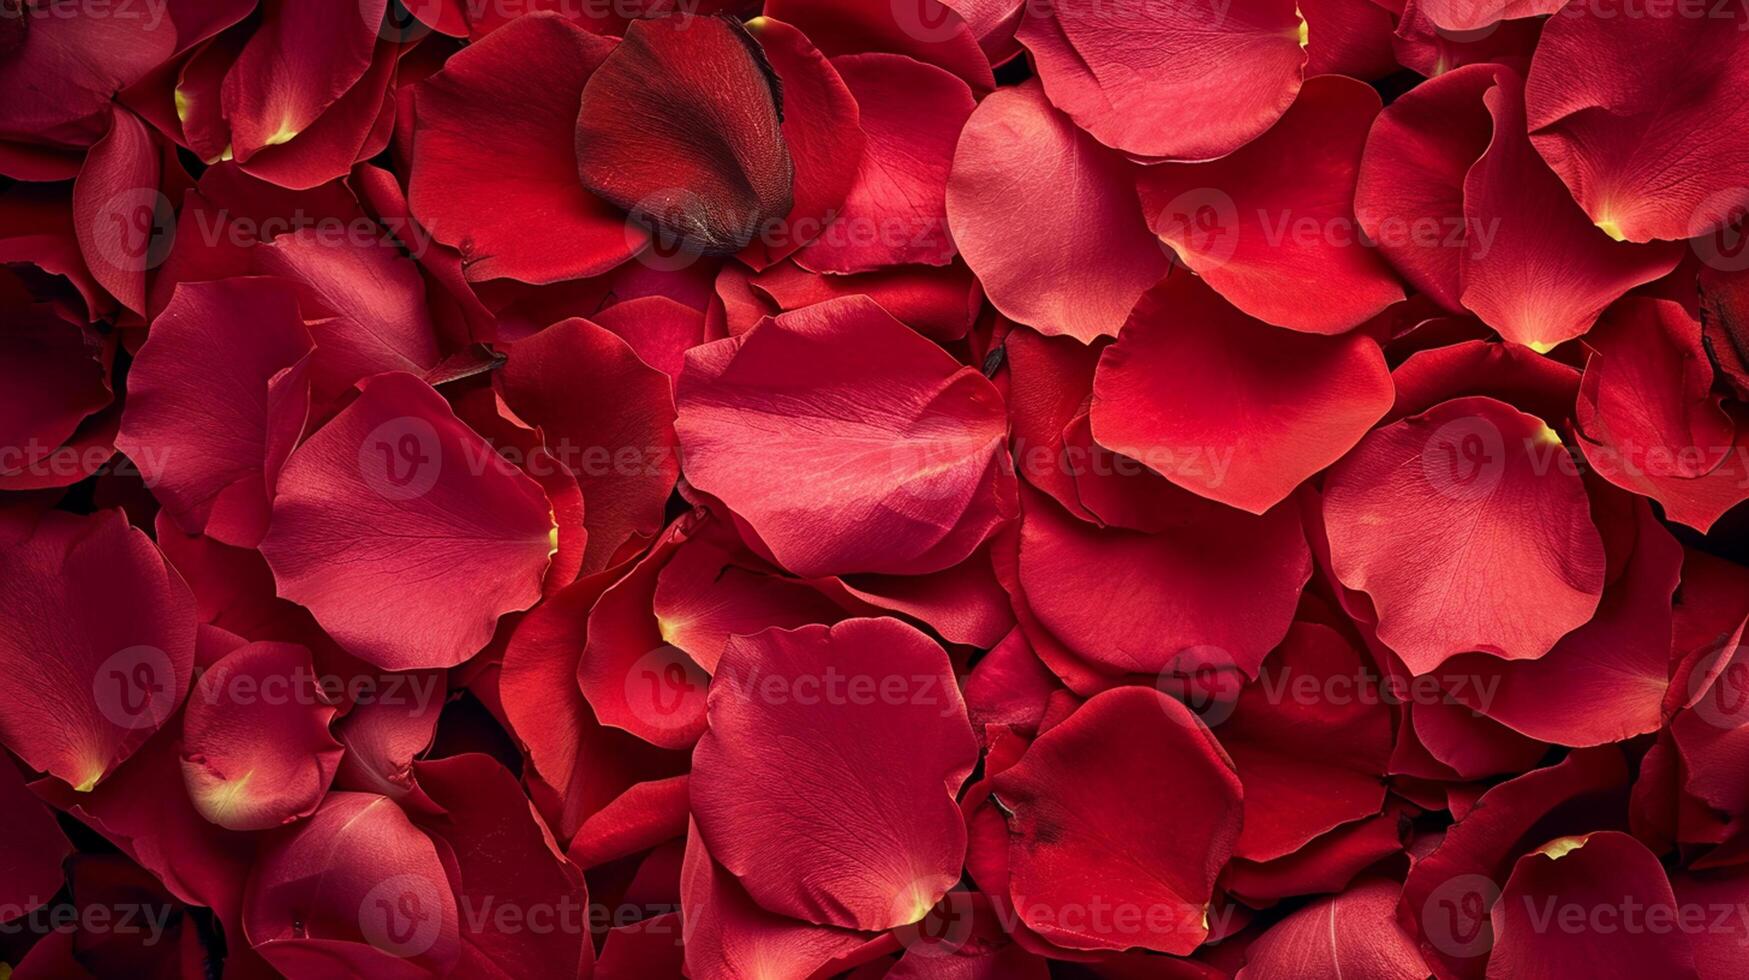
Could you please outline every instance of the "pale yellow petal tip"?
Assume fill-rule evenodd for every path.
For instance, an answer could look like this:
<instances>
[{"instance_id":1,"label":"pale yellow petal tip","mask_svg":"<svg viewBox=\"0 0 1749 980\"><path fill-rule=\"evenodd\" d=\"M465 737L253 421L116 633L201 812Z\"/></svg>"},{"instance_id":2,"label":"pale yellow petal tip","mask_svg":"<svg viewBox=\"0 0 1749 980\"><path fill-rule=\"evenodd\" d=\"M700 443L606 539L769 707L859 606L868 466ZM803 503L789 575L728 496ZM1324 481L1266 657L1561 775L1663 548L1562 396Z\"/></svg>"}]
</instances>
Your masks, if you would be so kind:
<instances>
[{"instance_id":1,"label":"pale yellow petal tip","mask_svg":"<svg viewBox=\"0 0 1749 980\"><path fill-rule=\"evenodd\" d=\"M1560 435L1544 422L1541 426L1535 437L1537 441L1545 445L1557 446L1563 444Z\"/></svg>"},{"instance_id":2,"label":"pale yellow petal tip","mask_svg":"<svg viewBox=\"0 0 1749 980\"><path fill-rule=\"evenodd\" d=\"M898 925L909 925L920 921L927 916L936 903L936 899L932 897L925 881L918 881L906 888L894 901L894 907L903 910L904 921Z\"/></svg>"},{"instance_id":3,"label":"pale yellow petal tip","mask_svg":"<svg viewBox=\"0 0 1749 980\"><path fill-rule=\"evenodd\" d=\"M1296 15L1299 15L1299 22L1297 30L1297 37L1299 46L1303 48L1307 47L1309 43L1309 24L1296 8Z\"/></svg>"},{"instance_id":4,"label":"pale yellow petal tip","mask_svg":"<svg viewBox=\"0 0 1749 980\"><path fill-rule=\"evenodd\" d=\"M1531 341L1525 345L1534 352L1540 354L1546 354L1558 346L1558 342Z\"/></svg>"},{"instance_id":5,"label":"pale yellow petal tip","mask_svg":"<svg viewBox=\"0 0 1749 980\"><path fill-rule=\"evenodd\" d=\"M1618 242L1626 241L1626 236L1617 222L1612 219L1604 219L1596 223L1597 227L1612 239Z\"/></svg>"},{"instance_id":6,"label":"pale yellow petal tip","mask_svg":"<svg viewBox=\"0 0 1749 980\"><path fill-rule=\"evenodd\" d=\"M181 89L177 88L173 92L175 110L179 122L187 122L190 105L189 99Z\"/></svg>"},{"instance_id":7,"label":"pale yellow petal tip","mask_svg":"<svg viewBox=\"0 0 1749 980\"><path fill-rule=\"evenodd\" d=\"M92 792L97 784L101 779L103 775L101 769L73 787L73 790L78 793L88 793Z\"/></svg>"},{"instance_id":8,"label":"pale yellow petal tip","mask_svg":"<svg viewBox=\"0 0 1749 980\"><path fill-rule=\"evenodd\" d=\"M1537 849L1537 853L1542 854L1553 860L1557 860L1583 847L1589 835L1558 837Z\"/></svg>"},{"instance_id":9,"label":"pale yellow petal tip","mask_svg":"<svg viewBox=\"0 0 1749 980\"><path fill-rule=\"evenodd\" d=\"M1202 930L1206 933L1210 926L1210 905L1205 904L1202 914Z\"/></svg>"},{"instance_id":10,"label":"pale yellow petal tip","mask_svg":"<svg viewBox=\"0 0 1749 980\"><path fill-rule=\"evenodd\" d=\"M766 28L769 22L768 18L764 16L757 16L745 22L745 27L748 32L756 35Z\"/></svg>"},{"instance_id":11,"label":"pale yellow petal tip","mask_svg":"<svg viewBox=\"0 0 1749 980\"><path fill-rule=\"evenodd\" d=\"M0 962L0 980L10 980L13 974L13 969L11 965L4 962Z\"/></svg>"},{"instance_id":12,"label":"pale yellow petal tip","mask_svg":"<svg viewBox=\"0 0 1749 980\"><path fill-rule=\"evenodd\" d=\"M218 159L221 162L230 161L234 159L234 151L232 145L227 145Z\"/></svg>"},{"instance_id":13,"label":"pale yellow petal tip","mask_svg":"<svg viewBox=\"0 0 1749 980\"><path fill-rule=\"evenodd\" d=\"M555 525L550 529L548 538L549 544L549 553L548 557L550 558L558 552L560 536L559 528Z\"/></svg>"},{"instance_id":14,"label":"pale yellow petal tip","mask_svg":"<svg viewBox=\"0 0 1749 980\"><path fill-rule=\"evenodd\" d=\"M680 624L660 616L655 616L659 634L664 643L673 644L675 635L679 632Z\"/></svg>"},{"instance_id":15,"label":"pale yellow petal tip","mask_svg":"<svg viewBox=\"0 0 1749 980\"><path fill-rule=\"evenodd\" d=\"M297 136L300 131L287 125L283 124L280 128L265 140L264 145L270 146L281 145L289 142Z\"/></svg>"}]
</instances>

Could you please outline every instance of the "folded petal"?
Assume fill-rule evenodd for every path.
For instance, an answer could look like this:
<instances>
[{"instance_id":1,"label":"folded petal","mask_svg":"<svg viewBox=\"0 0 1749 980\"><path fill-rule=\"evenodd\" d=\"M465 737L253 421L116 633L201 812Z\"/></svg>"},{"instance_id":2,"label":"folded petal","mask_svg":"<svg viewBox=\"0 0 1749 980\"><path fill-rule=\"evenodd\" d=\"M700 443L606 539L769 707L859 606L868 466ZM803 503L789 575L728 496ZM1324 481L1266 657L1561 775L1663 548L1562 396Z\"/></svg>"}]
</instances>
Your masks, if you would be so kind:
<instances>
[{"instance_id":1,"label":"folded petal","mask_svg":"<svg viewBox=\"0 0 1749 980\"><path fill-rule=\"evenodd\" d=\"M675 450L673 394L668 376L642 361L629 344L602 327L583 319L570 319L509 346L508 359L494 378L507 406L522 420L542 430L547 451L576 476L585 498L585 523L589 533L583 568L586 574L604 569L627 550L636 551L660 531L664 508L681 468ZM585 366L590 383L579 385L577 372Z\"/></svg>"},{"instance_id":2,"label":"folded petal","mask_svg":"<svg viewBox=\"0 0 1749 980\"><path fill-rule=\"evenodd\" d=\"M1677 302L1638 296L1624 299L1609 311L1586 343L1593 351L1587 362L1575 411L1580 447L1592 469L1613 484L1659 501L1669 518L1704 531L1748 495L1749 421L1741 411L1727 412L1713 391L1714 372L1701 325Z\"/></svg>"},{"instance_id":3,"label":"folded petal","mask_svg":"<svg viewBox=\"0 0 1749 980\"><path fill-rule=\"evenodd\" d=\"M1390 408L1395 393L1379 344L1359 332L1329 339L1271 327L1232 307L1203 281L1180 272L1143 296L1116 342L1100 357L1089 416L1097 442L1143 463L1186 490L1259 515L1287 498L1300 483L1345 455Z\"/></svg>"},{"instance_id":4,"label":"folded petal","mask_svg":"<svg viewBox=\"0 0 1749 980\"><path fill-rule=\"evenodd\" d=\"M781 131L794 166L793 205L781 221L762 228L740 257L757 271L783 259L819 235L842 206L856 179L865 143L857 101L834 65L802 31L769 15L748 22L747 29L758 42L781 85L784 108Z\"/></svg>"},{"instance_id":5,"label":"folded petal","mask_svg":"<svg viewBox=\"0 0 1749 980\"><path fill-rule=\"evenodd\" d=\"M214 282L182 284L155 322L128 375L128 395L116 444L137 465L168 512L187 533L205 533L239 547L254 547L267 528L273 486L268 481L269 469L276 471L304 426L304 395L273 410L269 392L275 378L306 360L314 344L300 317L296 297L286 283L266 278L237 278ZM269 437L280 428L288 428L290 439ZM248 331L235 329L238 322L250 322ZM296 378L287 394L295 397Z\"/></svg>"},{"instance_id":6,"label":"folded petal","mask_svg":"<svg viewBox=\"0 0 1749 980\"><path fill-rule=\"evenodd\" d=\"M584 86L575 136L576 157L585 189L659 228L663 238L702 254L730 254L746 246L763 223L790 213L794 168L780 125L784 113L780 85L763 51L737 19L679 15L631 21L621 42L603 59Z\"/></svg>"},{"instance_id":7,"label":"folded petal","mask_svg":"<svg viewBox=\"0 0 1749 980\"><path fill-rule=\"evenodd\" d=\"M86 264L93 278L130 312L144 313L146 273L163 260L168 240L164 233L170 225L168 201L159 191L161 160L150 130L136 115L117 107L108 133L93 147L73 185L73 205L76 235Z\"/></svg>"},{"instance_id":8,"label":"folded petal","mask_svg":"<svg viewBox=\"0 0 1749 980\"><path fill-rule=\"evenodd\" d=\"M310 126L364 76L370 66L387 0L298 0L265 0L261 22L225 79L222 91L225 118L231 127L233 153L243 162L265 147L287 143Z\"/></svg>"},{"instance_id":9,"label":"folded petal","mask_svg":"<svg viewBox=\"0 0 1749 980\"><path fill-rule=\"evenodd\" d=\"M1327 481L1324 507L1335 574L1346 587L1367 593L1378 611L1378 638L1395 651L1414 674L1427 673L1455 654L1478 650L1506 660L1533 660L1546 654L1562 636L1592 618L1603 590L1605 563L1601 538L1592 521L1585 489L1555 433L1544 422L1485 396L1452 400L1373 432L1332 471Z\"/></svg>"},{"instance_id":10,"label":"folded petal","mask_svg":"<svg viewBox=\"0 0 1749 980\"><path fill-rule=\"evenodd\" d=\"M1604 308L1631 288L1663 276L1674 268L1681 251L1674 245L1639 246L1618 241L1590 225L1525 138L1521 82L1513 71L1495 68L1496 84L1482 95L1494 122L1495 137L1464 180L1464 210L1467 227L1474 230L1461 256L1462 303L1505 338L1542 351L1588 331Z\"/></svg>"},{"instance_id":11,"label":"folded petal","mask_svg":"<svg viewBox=\"0 0 1749 980\"><path fill-rule=\"evenodd\" d=\"M408 178L408 196L412 211L438 241L460 250L469 281L505 278L541 284L601 274L629 258L646 243L644 230L628 224L622 212L586 191L580 183L574 143L578 109L586 80L612 49L611 41L587 33L554 13L520 16L445 62L443 70L420 83L414 93L414 143Z\"/></svg>"},{"instance_id":12,"label":"folded petal","mask_svg":"<svg viewBox=\"0 0 1749 980\"><path fill-rule=\"evenodd\" d=\"M355 655L387 670L450 667L470 658L489 641L499 615L530 607L541 595L541 579L553 550L555 527L545 493L460 421L434 389L410 375L390 372L365 381L358 398L293 453L281 473L270 531L261 544L281 595L309 608L326 631Z\"/></svg>"}]
</instances>

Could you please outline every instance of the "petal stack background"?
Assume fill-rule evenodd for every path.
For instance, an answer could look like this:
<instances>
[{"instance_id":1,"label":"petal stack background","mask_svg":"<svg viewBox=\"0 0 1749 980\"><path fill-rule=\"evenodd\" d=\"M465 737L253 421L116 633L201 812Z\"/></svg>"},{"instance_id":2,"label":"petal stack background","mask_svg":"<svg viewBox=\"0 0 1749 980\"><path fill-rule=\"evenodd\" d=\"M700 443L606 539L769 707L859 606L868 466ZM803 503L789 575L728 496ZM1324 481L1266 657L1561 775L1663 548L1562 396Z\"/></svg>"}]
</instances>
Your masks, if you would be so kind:
<instances>
[{"instance_id":1,"label":"petal stack background","mask_svg":"<svg viewBox=\"0 0 1749 980\"><path fill-rule=\"evenodd\" d=\"M0 973L0 977L1105 979L1742 978L1749 966L1749 6L1695 0L0 0Z\"/></svg>"}]
</instances>

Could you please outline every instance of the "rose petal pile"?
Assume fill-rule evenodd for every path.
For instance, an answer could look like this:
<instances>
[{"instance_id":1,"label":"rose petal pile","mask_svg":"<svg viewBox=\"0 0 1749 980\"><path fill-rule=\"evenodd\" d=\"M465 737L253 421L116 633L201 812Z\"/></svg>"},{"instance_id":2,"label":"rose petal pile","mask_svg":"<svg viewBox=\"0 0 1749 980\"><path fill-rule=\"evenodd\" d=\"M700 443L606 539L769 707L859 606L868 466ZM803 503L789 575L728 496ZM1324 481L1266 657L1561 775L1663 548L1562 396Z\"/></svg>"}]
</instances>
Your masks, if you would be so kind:
<instances>
[{"instance_id":1,"label":"rose petal pile","mask_svg":"<svg viewBox=\"0 0 1749 980\"><path fill-rule=\"evenodd\" d=\"M1467 980L1749 977L1749 15L1741 4L1531 0L0 0L0 893L0 978L144 977L849 980Z\"/></svg>"}]
</instances>

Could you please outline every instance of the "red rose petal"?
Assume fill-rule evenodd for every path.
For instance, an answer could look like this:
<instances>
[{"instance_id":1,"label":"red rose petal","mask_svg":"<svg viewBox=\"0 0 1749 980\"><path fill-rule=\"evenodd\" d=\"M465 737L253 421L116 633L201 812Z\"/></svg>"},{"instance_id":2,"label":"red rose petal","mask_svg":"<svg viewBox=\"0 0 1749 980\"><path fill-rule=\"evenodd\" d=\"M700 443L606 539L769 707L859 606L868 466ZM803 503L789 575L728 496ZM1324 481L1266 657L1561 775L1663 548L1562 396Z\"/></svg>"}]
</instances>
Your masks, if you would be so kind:
<instances>
[{"instance_id":1,"label":"red rose petal","mask_svg":"<svg viewBox=\"0 0 1749 980\"><path fill-rule=\"evenodd\" d=\"M1680 255L1674 246L1636 246L1615 241L1589 224L1521 134L1524 126L1521 82L1511 70L1496 69L1496 84L1482 95L1494 120L1495 138L1464 180L1464 211L1468 227L1474 231L1462 256L1463 304L1507 339L1544 351L1589 329L1604 307L1631 288L1664 275L1674 267ZM1483 229L1494 231L1492 246L1483 245Z\"/></svg>"},{"instance_id":2,"label":"red rose petal","mask_svg":"<svg viewBox=\"0 0 1749 980\"><path fill-rule=\"evenodd\" d=\"M970 332L983 299L976 280L961 263L940 267L910 265L858 275L813 274L789 262L767 268L751 280L751 287L786 312L847 295L867 295L895 317L938 343L962 339Z\"/></svg>"},{"instance_id":3,"label":"red rose petal","mask_svg":"<svg viewBox=\"0 0 1749 980\"><path fill-rule=\"evenodd\" d=\"M1368 593L1379 614L1378 635L1416 675L1428 672L1453 655L1478 649L1509 661L1543 657L1560 637L1592 618L1603 590L1604 552L1580 479L1557 464L1566 457L1548 425L1488 397L1469 397L1449 401L1372 433L1329 474L1324 503L1335 573L1346 587Z\"/></svg>"},{"instance_id":4,"label":"red rose petal","mask_svg":"<svg viewBox=\"0 0 1749 980\"><path fill-rule=\"evenodd\" d=\"M895 54L873 53L838 57L833 63L860 108L860 125L867 139L857 173L836 220L795 257L798 264L815 272L856 273L904 263L945 266L958 251L948 228L946 205L947 186L960 133L976 105L967 84L946 71Z\"/></svg>"},{"instance_id":5,"label":"red rose petal","mask_svg":"<svg viewBox=\"0 0 1749 980\"><path fill-rule=\"evenodd\" d=\"M427 306L425 284L415 264L402 256L388 241L349 242L341 247L322 240L316 230L300 230L277 237L266 247L252 249L252 272L291 280L298 285L299 302L317 349L311 360L311 381L319 418L325 418L362 378L392 370L423 376L441 361L436 324Z\"/></svg>"},{"instance_id":6,"label":"red rose petal","mask_svg":"<svg viewBox=\"0 0 1749 980\"><path fill-rule=\"evenodd\" d=\"M687 775L638 783L585 821L578 830L567 853L570 860L585 869L642 852L665 842L684 836L689 818L689 785Z\"/></svg>"},{"instance_id":7,"label":"red rose petal","mask_svg":"<svg viewBox=\"0 0 1749 980\"><path fill-rule=\"evenodd\" d=\"M1749 14L1737 6L1712 7L1704 17L1685 13L1624 21L1613 7L1595 0L1567 5L1545 28L1531 67L1526 96L1531 139L1593 222L1617 238L1636 242L1702 236L1737 218L1749 201L1749 147L1742 135L1749 127L1749 107L1728 95L1749 80L1749 53L1740 42Z\"/></svg>"},{"instance_id":8,"label":"red rose petal","mask_svg":"<svg viewBox=\"0 0 1749 980\"><path fill-rule=\"evenodd\" d=\"M282 595L309 608L326 631L357 656L388 670L448 667L472 657L490 638L499 615L529 607L540 597L542 576L554 547L550 508L540 486L507 463L458 419L435 391L409 374L389 373L365 381L357 400L294 451L281 473L271 529L261 545Z\"/></svg>"},{"instance_id":9,"label":"red rose petal","mask_svg":"<svg viewBox=\"0 0 1749 980\"><path fill-rule=\"evenodd\" d=\"M685 968L690 976L736 976L743 964L758 964L762 974L775 980L798 980L837 972L827 967L847 958L862 959L858 954L871 943L873 937L845 929L807 923L777 915L755 904L731 874L712 859L695 824L689 829L681 887L683 920L685 924Z\"/></svg>"},{"instance_id":10,"label":"red rose petal","mask_svg":"<svg viewBox=\"0 0 1749 980\"><path fill-rule=\"evenodd\" d=\"M153 490L182 529L241 547L253 547L267 530L273 486L267 478L277 472L305 423L295 378L288 377L284 411L274 412L269 393L275 378L309 358L314 344L300 317L295 295L284 283L264 278L240 278L208 283L183 283L157 319L129 374L128 397L116 443L152 482ZM253 324L248 332L233 329L243 319Z\"/></svg>"},{"instance_id":11,"label":"red rose petal","mask_svg":"<svg viewBox=\"0 0 1749 980\"><path fill-rule=\"evenodd\" d=\"M1208 933L1208 913L1215 879L1239 835L1242 792L1239 779L1216 740L1186 707L1154 690L1122 687L1095 697L1061 724L1040 736L1016 765L996 775L994 793L1009 816L1011 891L1020 919L1046 939L1071 949L1120 949L1139 947L1183 955L1201 943ZM1134 907L1136 915L1094 917L1090 911L1098 900Z\"/></svg>"},{"instance_id":12,"label":"red rose petal","mask_svg":"<svg viewBox=\"0 0 1749 980\"><path fill-rule=\"evenodd\" d=\"M1214 159L1232 152L1270 128L1288 108L1300 86L1306 59L1302 30L1307 26L1292 2L1272 0L1218 10L1190 3L1128 8L1067 0L1027 16L1016 35L1032 54L1050 101L1104 144L1135 155L1190 160Z\"/></svg>"},{"instance_id":13,"label":"red rose petal","mask_svg":"<svg viewBox=\"0 0 1749 980\"><path fill-rule=\"evenodd\" d=\"M225 117L231 127L234 156L244 162L263 148L286 143L315 123L319 117L365 74L372 62L386 0L313 0L297 3L269 2L266 14L226 78L222 90Z\"/></svg>"},{"instance_id":14,"label":"red rose petal","mask_svg":"<svg viewBox=\"0 0 1749 980\"><path fill-rule=\"evenodd\" d=\"M787 215L792 207L793 166L780 126L783 111L781 90L764 53L737 19L681 15L631 21L621 42L606 55L584 85L574 147L583 186L596 195L660 227L665 246L672 241L702 254L728 254L743 248L765 221Z\"/></svg>"},{"instance_id":15,"label":"red rose petal","mask_svg":"<svg viewBox=\"0 0 1749 980\"><path fill-rule=\"evenodd\" d=\"M0 924L6 924L50 901L63 884L62 863L72 851L72 847L48 808L31 794L23 777L11 762L0 763L0 805L9 816L9 833L5 844L0 847L0 897L5 903L0 909Z\"/></svg>"},{"instance_id":16,"label":"red rose petal","mask_svg":"<svg viewBox=\"0 0 1749 980\"><path fill-rule=\"evenodd\" d=\"M408 179L408 197L413 213L438 241L460 250L469 281L510 278L532 283L548 283L604 273L632 256L644 243L645 235L612 206L588 193L580 184L573 145L580 97L587 79L612 48L610 42L583 31L555 15L533 14L518 18L455 56L414 90L415 138Z\"/></svg>"},{"instance_id":17,"label":"red rose petal","mask_svg":"<svg viewBox=\"0 0 1749 980\"><path fill-rule=\"evenodd\" d=\"M1352 976L1378 980L1424 980L1429 972L1413 941L1396 922L1395 913L1400 885L1387 879L1370 876L1343 892L1294 911L1249 945L1245 968L1237 975L1244 980L1273 980L1311 976Z\"/></svg>"},{"instance_id":18,"label":"red rose petal","mask_svg":"<svg viewBox=\"0 0 1749 980\"><path fill-rule=\"evenodd\" d=\"M1648 504L1636 504L1637 538L1627 572L1608 587L1593 619L1556 643L1544 657L1531 661L1504 663L1486 656L1460 656L1446 663L1440 673L1469 678L1458 696L1473 708L1534 739L1571 746L1604 744L1655 731L1660 725L1671 665L1672 595L1679 583L1683 555L1680 546L1654 517Z\"/></svg>"},{"instance_id":19,"label":"red rose petal","mask_svg":"<svg viewBox=\"0 0 1749 980\"><path fill-rule=\"evenodd\" d=\"M392 977L445 976L461 957L458 905L436 845L387 798L368 794L331 793L313 818L285 831L263 849L249 882L244 919L248 942L275 967L288 975L343 972Z\"/></svg>"},{"instance_id":20,"label":"red rose petal","mask_svg":"<svg viewBox=\"0 0 1749 980\"><path fill-rule=\"evenodd\" d=\"M230 652L207 670L194 687L185 717L182 768L189 795L202 816L220 826L239 831L271 829L313 814L332 782L344 748L328 733L335 711L312 682L317 677L308 651L292 644L258 643Z\"/></svg>"},{"instance_id":21,"label":"red rose petal","mask_svg":"<svg viewBox=\"0 0 1749 980\"><path fill-rule=\"evenodd\" d=\"M937 66L960 76L970 85L986 90L994 85L991 68L966 24L953 8L936 0L906 0L890 3L865 3L860 0L767 0L764 13L801 29L821 50L833 58L869 52L889 52L904 55L922 63Z\"/></svg>"},{"instance_id":22,"label":"red rose petal","mask_svg":"<svg viewBox=\"0 0 1749 980\"><path fill-rule=\"evenodd\" d=\"M108 133L92 149L74 183L73 204L76 236L91 276L130 312L144 313L146 273L157 258L153 250L161 246L157 231L164 225L169 204L159 192L160 158L148 128L134 115L118 107Z\"/></svg>"},{"instance_id":23,"label":"red rose petal","mask_svg":"<svg viewBox=\"0 0 1749 980\"><path fill-rule=\"evenodd\" d=\"M679 431L688 482L721 500L750 526L782 567L804 577L864 571L916 575L951 566L966 558L1009 512L1000 455L1005 426L998 393L985 379L906 327L865 298L849 297L768 319L743 336L693 350L679 389ZM847 413L844 405L878 406L880 411ZM769 477L775 470L789 477L775 484Z\"/></svg>"},{"instance_id":24,"label":"red rose petal","mask_svg":"<svg viewBox=\"0 0 1749 980\"><path fill-rule=\"evenodd\" d=\"M812 626L728 641L709 696L710 728L695 748L691 792L694 816L711 852L761 906L809 923L878 931L917 922L960 876L966 834L954 797L976 763L977 748L946 654L919 632L890 619L854 619L832 627ZM769 752L772 744L787 745L782 754ZM779 685L789 696L769 695ZM771 862L774 847L784 860Z\"/></svg>"},{"instance_id":25,"label":"red rose petal","mask_svg":"<svg viewBox=\"0 0 1749 980\"><path fill-rule=\"evenodd\" d=\"M1087 343L1100 336L1115 336L1138 298L1168 270L1168 259L1148 229L1130 187L1136 168L1090 139L1048 103L1036 84L991 93L982 101L962 131L948 185L948 218L955 242L996 308L1007 317L1050 335L1065 334Z\"/></svg>"},{"instance_id":26,"label":"red rose petal","mask_svg":"<svg viewBox=\"0 0 1749 980\"><path fill-rule=\"evenodd\" d=\"M1749 417L1727 413L1711 390L1715 377L1700 325L1678 302L1631 296L1611 309L1587 341L1593 352L1587 363L1575 415L1580 433L1579 446L1594 470L1613 484L1659 501L1669 519L1705 530L1749 494L1744 477L1749 464Z\"/></svg>"},{"instance_id":27,"label":"red rose petal","mask_svg":"<svg viewBox=\"0 0 1749 980\"><path fill-rule=\"evenodd\" d=\"M1295 508L1283 505L1258 518L1188 495L1163 501L1174 527L1162 534L1098 529L1075 520L1038 494L1025 493L1020 537L1019 574L1027 605L1051 639L1068 647L1074 655L1107 675L1141 674L1151 682L1162 670L1199 650L1217 650L1222 661L1252 677L1266 654L1286 635L1301 591L1311 574L1311 560ZM1039 646L1040 656L1079 690L1048 646ZM1087 603L1089 594L1108 596L1107 602Z\"/></svg>"},{"instance_id":28,"label":"red rose petal","mask_svg":"<svg viewBox=\"0 0 1749 980\"><path fill-rule=\"evenodd\" d=\"M1497 901L1515 859L1554 836L1597 825L1599 815L1625 796L1628 775L1620 750L1610 747L1576 751L1556 766L1535 770L1490 789L1432 852L1413 864L1405 881L1399 920L1417 930L1422 952L1443 976L1481 978L1495 938L1488 913Z\"/></svg>"},{"instance_id":29,"label":"red rose petal","mask_svg":"<svg viewBox=\"0 0 1749 980\"><path fill-rule=\"evenodd\" d=\"M746 27L760 45L781 84L784 108L781 131L794 166L793 205L780 224L762 229L739 258L758 271L780 261L818 236L843 204L856 179L865 143L857 101L831 62L802 31L769 15L750 21Z\"/></svg>"},{"instance_id":30,"label":"red rose petal","mask_svg":"<svg viewBox=\"0 0 1749 980\"><path fill-rule=\"evenodd\" d=\"M1144 463L1187 490L1258 515L1287 498L1301 482L1346 454L1389 409L1394 398L1391 380L1378 344L1361 333L1325 339L1271 327L1239 312L1196 278L1177 273L1143 297L1117 342L1105 351L1096 374L1090 418L1098 442Z\"/></svg>"},{"instance_id":31,"label":"red rose petal","mask_svg":"<svg viewBox=\"0 0 1749 980\"><path fill-rule=\"evenodd\" d=\"M663 510L678 475L671 387L667 377L641 360L630 345L603 328L581 318L561 322L511 346L496 382L507 406L522 420L543 430L547 450L577 477L585 498L585 523L590 532L583 567L585 574L601 570L653 538L661 528ZM587 364L590 383L579 386L577 371Z\"/></svg>"},{"instance_id":32,"label":"red rose petal","mask_svg":"<svg viewBox=\"0 0 1749 980\"><path fill-rule=\"evenodd\" d=\"M1391 751L1390 709L1358 688L1363 672L1361 657L1340 634L1327 627L1299 622L1263 666L1260 679L1243 689L1229 718L1214 727L1244 786L1244 827L1233 849L1236 857L1262 862L1289 856L1320 835L1346 823L1377 813L1384 800L1384 777Z\"/></svg>"},{"instance_id":33,"label":"red rose petal","mask_svg":"<svg viewBox=\"0 0 1749 980\"><path fill-rule=\"evenodd\" d=\"M457 970L477 976L589 975L595 950L586 932L591 909L582 873L565 859L523 795L514 775L488 756L471 753L418 764L418 779L446 814L429 822L430 831L447 843L454 854L463 884L458 899L469 914L461 919L463 939Z\"/></svg>"},{"instance_id":34,"label":"red rose petal","mask_svg":"<svg viewBox=\"0 0 1749 980\"><path fill-rule=\"evenodd\" d=\"M0 701L0 741L32 768L55 776L81 792L90 791L172 717L188 689L194 658L194 604L187 587L147 536L128 525L120 511L105 511L86 518L57 512L45 515L32 532L0 523L0 537L10 536L0 554L0 637L0 670L29 695Z\"/></svg>"},{"instance_id":35,"label":"red rose petal","mask_svg":"<svg viewBox=\"0 0 1749 980\"><path fill-rule=\"evenodd\" d=\"M1679 910L1669 881L1655 856L1627 833L1605 832L1554 839L1518 860L1491 913L1495 942L1488 969L1489 978L1548 978L1615 973L1640 976L1697 977L1689 937L1668 928L1652 928L1652 922L1676 923Z\"/></svg>"},{"instance_id":36,"label":"red rose petal","mask_svg":"<svg viewBox=\"0 0 1749 980\"><path fill-rule=\"evenodd\" d=\"M1361 235L1355 221L1352 200L1366 137L1381 105L1372 88L1341 76L1324 76L1308 81L1280 121L1257 139L1219 160L1196 164L1163 164L1144 169L1137 185L1152 228L1183 262L1232 304L1264 322L1313 333L1332 334L1351 329L1403 299L1403 291L1389 267Z\"/></svg>"}]
</instances>

